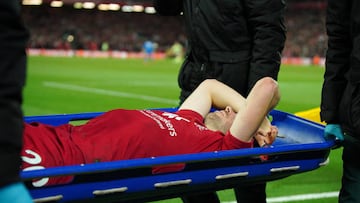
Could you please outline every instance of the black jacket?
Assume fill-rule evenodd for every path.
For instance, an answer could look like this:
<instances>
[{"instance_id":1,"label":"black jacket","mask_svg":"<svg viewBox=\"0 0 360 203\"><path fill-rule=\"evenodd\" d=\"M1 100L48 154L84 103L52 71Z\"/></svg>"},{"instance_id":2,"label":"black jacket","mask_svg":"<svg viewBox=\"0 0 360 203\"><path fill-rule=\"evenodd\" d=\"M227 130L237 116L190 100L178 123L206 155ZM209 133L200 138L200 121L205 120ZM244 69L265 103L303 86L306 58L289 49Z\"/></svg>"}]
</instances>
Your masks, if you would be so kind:
<instances>
[{"instance_id":1,"label":"black jacket","mask_svg":"<svg viewBox=\"0 0 360 203\"><path fill-rule=\"evenodd\" d=\"M22 101L22 91L25 83L26 65L26 54L25 49L29 35L28 31L23 24L20 10L21 6L19 1L0 1L0 163L4 163L0 168L0 172L1 176L0 181L0 187L9 184L20 181L19 175L21 162L20 155L20 151L22 147L23 115L21 107Z\"/></svg>"},{"instance_id":2,"label":"black jacket","mask_svg":"<svg viewBox=\"0 0 360 203\"><path fill-rule=\"evenodd\" d=\"M246 95L256 82L261 78L267 76L277 79L278 74L281 62L281 53L285 44L286 32L284 21L285 4L283 0L154 0L154 6L157 12L162 15L178 15L183 12L188 41L187 56L180 70L179 75L178 82L181 89L180 100L181 104L201 82L207 78L214 78L225 83L244 96ZM236 188L236 193L240 202L266 202L265 184ZM214 196L206 194L194 199L207 199ZM212 202L218 202L217 198L211 199Z\"/></svg>"},{"instance_id":3,"label":"black jacket","mask_svg":"<svg viewBox=\"0 0 360 203\"><path fill-rule=\"evenodd\" d=\"M200 61L208 62L233 63L242 63L247 62L249 71L247 76L249 83L249 88L251 88L257 80L265 76L269 76L277 79L279 69L281 60L281 55L284 45L286 36L286 32L284 24L284 17L285 5L284 0L180 0L154 0L154 5L157 12L162 15L177 15L183 12L189 45L188 54Z\"/></svg>"},{"instance_id":4,"label":"black jacket","mask_svg":"<svg viewBox=\"0 0 360 203\"><path fill-rule=\"evenodd\" d=\"M360 76L360 1L356 0L328 0L326 23L328 39L328 48L326 56L326 70L324 76L324 80L322 92L321 107L321 119L329 123L341 124L345 132L351 134L360 134L360 89L359 91Z\"/></svg>"}]
</instances>

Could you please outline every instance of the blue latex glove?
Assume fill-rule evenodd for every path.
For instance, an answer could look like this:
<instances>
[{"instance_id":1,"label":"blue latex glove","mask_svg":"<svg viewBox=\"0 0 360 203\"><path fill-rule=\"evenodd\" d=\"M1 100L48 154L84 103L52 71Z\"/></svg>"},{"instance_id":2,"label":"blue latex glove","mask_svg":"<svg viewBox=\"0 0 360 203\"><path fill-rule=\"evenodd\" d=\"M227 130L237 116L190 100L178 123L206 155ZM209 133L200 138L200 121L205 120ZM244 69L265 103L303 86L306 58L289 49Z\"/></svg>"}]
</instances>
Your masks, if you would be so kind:
<instances>
[{"instance_id":1,"label":"blue latex glove","mask_svg":"<svg viewBox=\"0 0 360 203\"><path fill-rule=\"evenodd\" d=\"M344 136L341 128L339 124L327 124L325 127L324 137L327 139L334 138L339 141L343 141L344 140Z\"/></svg>"},{"instance_id":2,"label":"blue latex glove","mask_svg":"<svg viewBox=\"0 0 360 203\"><path fill-rule=\"evenodd\" d=\"M29 193L23 184L23 183L18 182L20 183L16 183L6 186L0 188L0 202L3 203L33 203L32 199Z\"/></svg>"}]
</instances>

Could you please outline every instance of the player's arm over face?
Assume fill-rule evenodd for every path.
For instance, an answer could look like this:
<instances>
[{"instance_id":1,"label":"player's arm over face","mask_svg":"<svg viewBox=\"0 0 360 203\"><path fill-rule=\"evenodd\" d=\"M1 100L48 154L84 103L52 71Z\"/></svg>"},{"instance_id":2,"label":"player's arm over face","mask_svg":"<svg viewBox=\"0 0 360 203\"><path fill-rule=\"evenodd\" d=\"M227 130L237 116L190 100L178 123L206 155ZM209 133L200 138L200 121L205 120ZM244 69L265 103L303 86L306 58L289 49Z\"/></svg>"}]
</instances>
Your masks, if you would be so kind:
<instances>
[{"instance_id":1,"label":"player's arm over face","mask_svg":"<svg viewBox=\"0 0 360 203\"><path fill-rule=\"evenodd\" d=\"M236 112L238 112L242 106L245 106L246 102L245 98L238 93L234 90L221 82L214 79L207 79L202 82L194 91L183 103L180 107L180 109L190 109L199 113L204 117L208 114L212 106L218 109L225 109L225 107L229 106Z\"/></svg>"},{"instance_id":2,"label":"player's arm over face","mask_svg":"<svg viewBox=\"0 0 360 203\"><path fill-rule=\"evenodd\" d=\"M269 77L265 77L257 82L246 99L230 87L214 79L209 79L202 82L198 87L184 102L180 107L180 109L190 109L199 113L204 117L207 115L212 107L219 109L225 109L228 105L237 113L233 123L230 128L231 134L240 140L247 142L251 140L263 122L270 110L274 108L279 101L280 95L276 81Z\"/></svg>"}]
</instances>

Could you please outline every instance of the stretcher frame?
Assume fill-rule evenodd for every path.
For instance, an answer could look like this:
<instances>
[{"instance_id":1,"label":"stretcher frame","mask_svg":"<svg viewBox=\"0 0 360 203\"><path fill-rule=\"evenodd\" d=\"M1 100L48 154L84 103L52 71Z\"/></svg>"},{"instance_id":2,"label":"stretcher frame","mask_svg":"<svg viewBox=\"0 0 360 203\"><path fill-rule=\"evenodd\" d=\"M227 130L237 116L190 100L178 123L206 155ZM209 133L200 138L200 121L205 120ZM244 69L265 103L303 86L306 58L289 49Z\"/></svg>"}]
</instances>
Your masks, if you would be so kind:
<instances>
[{"instance_id":1,"label":"stretcher frame","mask_svg":"<svg viewBox=\"0 0 360 203\"><path fill-rule=\"evenodd\" d=\"M35 202L94 202L98 203L105 202L145 202L173 198L196 193L222 190L250 184L261 183L281 179L296 174L318 169L318 168L327 164L330 151L336 146L335 140L324 140L323 135L324 125L278 110L274 110L270 112L272 123L279 128L279 138L270 146L247 149L242 149L191 154L136 159L80 165L58 167L22 172L21 177L25 182ZM31 116L25 117L25 122L40 122L53 125L59 125L73 121L90 119L101 114L101 112L89 113L69 114L42 116ZM75 175L74 180L68 184L36 188L31 186L30 181L37 178L60 176ZM183 171L158 174L152 174L151 169L156 166L179 163L185 163L187 167ZM160 110L174 112L177 108L165 108ZM263 155L267 155L267 160L262 159Z\"/></svg>"}]
</instances>

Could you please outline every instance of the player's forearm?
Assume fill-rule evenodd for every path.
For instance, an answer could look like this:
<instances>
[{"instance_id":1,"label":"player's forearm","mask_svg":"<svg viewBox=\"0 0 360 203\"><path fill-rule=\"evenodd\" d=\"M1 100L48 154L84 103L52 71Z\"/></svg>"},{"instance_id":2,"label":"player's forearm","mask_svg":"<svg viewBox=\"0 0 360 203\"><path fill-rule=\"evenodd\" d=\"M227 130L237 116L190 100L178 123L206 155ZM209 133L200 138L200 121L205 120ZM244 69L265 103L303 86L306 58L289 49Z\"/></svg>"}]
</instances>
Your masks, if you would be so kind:
<instances>
[{"instance_id":1,"label":"player's forearm","mask_svg":"<svg viewBox=\"0 0 360 203\"><path fill-rule=\"evenodd\" d=\"M230 106L235 112L239 112L246 104L246 99L233 89L226 85L216 80L207 80L208 86L207 88L209 92L210 98L212 102L212 106L219 109L223 109L227 106Z\"/></svg>"},{"instance_id":2,"label":"player's forearm","mask_svg":"<svg viewBox=\"0 0 360 203\"><path fill-rule=\"evenodd\" d=\"M255 132L259 129L260 125L264 122L264 119L270 110L274 108L280 99L280 95L277 82L270 78L267 77L258 81L250 93L246 100L246 105L240 110L236 116L233 124L230 129L231 134L243 141L247 141L251 140Z\"/></svg>"},{"instance_id":3,"label":"player's forearm","mask_svg":"<svg viewBox=\"0 0 360 203\"><path fill-rule=\"evenodd\" d=\"M190 109L199 113L203 116L209 113L209 110L213 107L220 109L224 109L227 106L229 106L236 112L240 111L245 105L245 99L238 93L234 90L228 86L214 79L207 79L201 83L187 99L182 104L179 109Z\"/></svg>"}]
</instances>

